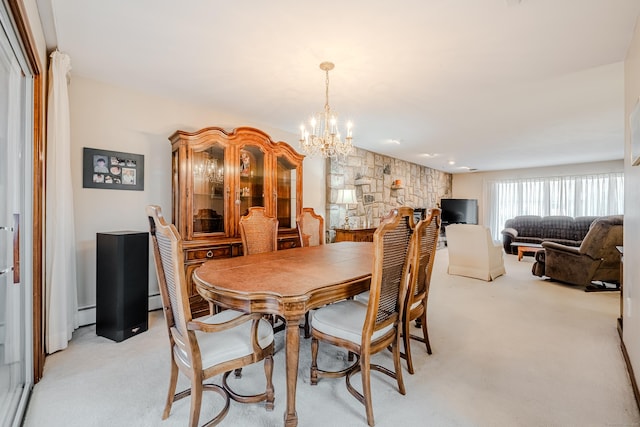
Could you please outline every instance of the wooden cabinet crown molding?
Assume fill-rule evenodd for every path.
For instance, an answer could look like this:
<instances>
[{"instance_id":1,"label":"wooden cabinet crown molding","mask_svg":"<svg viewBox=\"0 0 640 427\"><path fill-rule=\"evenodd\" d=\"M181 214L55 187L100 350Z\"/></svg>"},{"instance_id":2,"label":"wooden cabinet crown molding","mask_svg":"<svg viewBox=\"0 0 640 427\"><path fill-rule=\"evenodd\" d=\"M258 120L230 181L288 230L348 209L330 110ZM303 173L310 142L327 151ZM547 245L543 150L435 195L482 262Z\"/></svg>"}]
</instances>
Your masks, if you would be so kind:
<instances>
[{"instance_id":1,"label":"wooden cabinet crown molding","mask_svg":"<svg viewBox=\"0 0 640 427\"><path fill-rule=\"evenodd\" d=\"M244 143L250 142L267 144L271 147L270 149L277 153L282 153L302 161L305 156L299 153L287 143L283 141L274 142L269 135L263 131L252 127L240 127L229 130L219 127L209 127L193 132L178 130L171 135L169 138L175 148L175 144L188 144L195 147L209 144L213 141L221 143L240 141Z\"/></svg>"}]
</instances>

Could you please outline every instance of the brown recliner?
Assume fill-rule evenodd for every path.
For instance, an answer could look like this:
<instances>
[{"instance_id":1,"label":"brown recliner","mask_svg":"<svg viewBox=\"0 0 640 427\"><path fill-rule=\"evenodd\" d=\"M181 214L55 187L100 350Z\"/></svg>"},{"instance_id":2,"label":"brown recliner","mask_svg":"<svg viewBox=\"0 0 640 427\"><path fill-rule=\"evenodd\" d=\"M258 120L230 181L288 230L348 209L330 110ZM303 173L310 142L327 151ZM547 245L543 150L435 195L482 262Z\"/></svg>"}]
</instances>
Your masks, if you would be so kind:
<instances>
[{"instance_id":1,"label":"brown recliner","mask_svg":"<svg viewBox=\"0 0 640 427\"><path fill-rule=\"evenodd\" d=\"M540 277L545 276L555 280L575 285L588 286L593 281L600 281L614 283L620 283L620 255L615 246L623 246L623 215L618 215L597 218L591 225L587 234L579 247L572 247L552 242L542 242L543 250L536 253L536 261L532 268L532 273Z\"/></svg>"}]
</instances>

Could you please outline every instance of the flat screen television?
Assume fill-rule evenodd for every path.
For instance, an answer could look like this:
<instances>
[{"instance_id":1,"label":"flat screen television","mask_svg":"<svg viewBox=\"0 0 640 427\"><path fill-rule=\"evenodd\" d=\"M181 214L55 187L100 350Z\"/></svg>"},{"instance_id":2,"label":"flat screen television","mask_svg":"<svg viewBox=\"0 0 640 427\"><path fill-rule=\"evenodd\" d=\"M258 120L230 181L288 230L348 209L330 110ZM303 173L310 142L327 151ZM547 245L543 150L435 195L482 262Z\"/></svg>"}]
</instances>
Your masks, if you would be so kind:
<instances>
[{"instance_id":1,"label":"flat screen television","mask_svg":"<svg viewBox=\"0 0 640 427\"><path fill-rule=\"evenodd\" d=\"M478 208L477 199L441 199L441 211L442 209L441 217L443 224L450 224L459 223L468 224L478 224Z\"/></svg>"}]
</instances>

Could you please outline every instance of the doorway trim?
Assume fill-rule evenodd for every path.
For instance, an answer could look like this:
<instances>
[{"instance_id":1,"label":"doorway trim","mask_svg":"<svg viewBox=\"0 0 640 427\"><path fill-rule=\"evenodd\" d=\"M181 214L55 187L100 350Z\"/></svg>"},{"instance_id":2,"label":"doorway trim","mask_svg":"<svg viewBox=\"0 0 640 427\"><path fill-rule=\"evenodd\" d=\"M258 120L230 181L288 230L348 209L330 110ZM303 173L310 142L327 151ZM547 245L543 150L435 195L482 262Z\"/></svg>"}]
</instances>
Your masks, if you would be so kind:
<instances>
[{"instance_id":1,"label":"doorway trim","mask_svg":"<svg viewBox=\"0 0 640 427\"><path fill-rule=\"evenodd\" d=\"M23 46L25 58L27 59L33 79L33 185L33 251L32 255L33 265L32 283L33 301L33 379L35 385L42 377L45 359L44 344L43 311L43 242L45 206L44 202L45 188L46 143L44 135L45 125L45 118L46 92L45 88L46 80L43 73L43 66L38 54L36 41L30 26L26 9L22 0L7 0L9 11L13 18L16 31Z\"/></svg>"}]
</instances>

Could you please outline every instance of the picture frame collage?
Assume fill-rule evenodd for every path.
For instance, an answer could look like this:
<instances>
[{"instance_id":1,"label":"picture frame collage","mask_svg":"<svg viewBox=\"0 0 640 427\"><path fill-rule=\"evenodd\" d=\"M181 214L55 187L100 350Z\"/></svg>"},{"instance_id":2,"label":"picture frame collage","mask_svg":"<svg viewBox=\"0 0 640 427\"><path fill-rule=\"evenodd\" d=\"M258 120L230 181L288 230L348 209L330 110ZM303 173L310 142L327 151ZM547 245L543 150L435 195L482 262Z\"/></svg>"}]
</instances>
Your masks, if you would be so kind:
<instances>
[{"instance_id":1,"label":"picture frame collage","mask_svg":"<svg viewBox=\"0 0 640 427\"><path fill-rule=\"evenodd\" d=\"M128 153L84 147L83 152L83 188L116 189L142 191L144 190L144 156L139 154Z\"/></svg>"}]
</instances>

